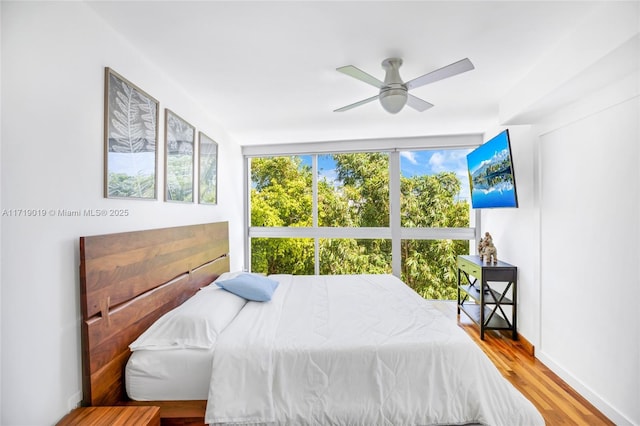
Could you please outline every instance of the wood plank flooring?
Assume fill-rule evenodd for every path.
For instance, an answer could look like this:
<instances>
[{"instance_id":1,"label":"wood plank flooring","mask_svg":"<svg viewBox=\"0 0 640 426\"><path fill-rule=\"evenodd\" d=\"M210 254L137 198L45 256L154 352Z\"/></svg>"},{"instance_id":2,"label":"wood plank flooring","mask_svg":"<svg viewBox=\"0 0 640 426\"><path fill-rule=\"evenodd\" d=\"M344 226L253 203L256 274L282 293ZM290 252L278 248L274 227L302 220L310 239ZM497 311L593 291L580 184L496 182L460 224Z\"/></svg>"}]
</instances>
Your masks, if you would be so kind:
<instances>
[{"instance_id":1,"label":"wood plank flooring","mask_svg":"<svg viewBox=\"0 0 640 426\"><path fill-rule=\"evenodd\" d=\"M547 426L564 425L596 426L605 425L615 425L597 409L542 363L530 354L531 348L519 341L513 341L509 336L493 331L485 332L485 341L480 340L479 329L463 312L457 319L458 323L473 339L482 349L506 378L526 397L536 406L544 418ZM455 320L457 315L455 302L443 302L443 312Z\"/></svg>"}]
</instances>

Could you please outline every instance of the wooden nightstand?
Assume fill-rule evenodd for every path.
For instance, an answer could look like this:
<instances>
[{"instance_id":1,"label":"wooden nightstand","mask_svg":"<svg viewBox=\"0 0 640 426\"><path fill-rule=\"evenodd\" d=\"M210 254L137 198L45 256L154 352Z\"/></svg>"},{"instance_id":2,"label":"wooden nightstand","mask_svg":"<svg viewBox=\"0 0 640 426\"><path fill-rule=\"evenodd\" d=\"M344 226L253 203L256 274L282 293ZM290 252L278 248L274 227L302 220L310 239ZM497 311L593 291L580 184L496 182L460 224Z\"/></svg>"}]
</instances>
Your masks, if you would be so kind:
<instances>
[{"instance_id":1,"label":"wooden nightstand","mask_svg":"<svg viewBox=\"0 0 640 426\"><path fill-rule=\"evenodd\" d=\"M93 426L127 426L131 425L142 426L160 426L160 408L155 406L97 406L93 407L83 407L75 409L58 422L56 426L70 426L74 425Z\"/></svg>"}]
</instances>

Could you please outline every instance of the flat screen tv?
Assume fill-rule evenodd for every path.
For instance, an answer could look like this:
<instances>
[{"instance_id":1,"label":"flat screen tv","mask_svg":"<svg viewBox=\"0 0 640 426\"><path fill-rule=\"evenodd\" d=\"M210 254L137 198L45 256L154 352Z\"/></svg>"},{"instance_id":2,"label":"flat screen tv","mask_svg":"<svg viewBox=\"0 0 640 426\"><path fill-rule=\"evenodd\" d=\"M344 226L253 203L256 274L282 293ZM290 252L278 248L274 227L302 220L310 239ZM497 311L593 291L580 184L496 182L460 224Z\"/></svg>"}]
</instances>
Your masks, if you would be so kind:
<instances>
[{"instance_id":1,"label":"flat screen tv","mask_svg":"<svg viewBox=\"0 0 640 426\"><path fill-rule=\"evenodd\" d=\"M511 153L509 132L508 128L492 138L467 155L468 172L471 194L471 206L476 209L485 208L518 207L518 203L515 178Z\"/></svg>"}]
</instances>

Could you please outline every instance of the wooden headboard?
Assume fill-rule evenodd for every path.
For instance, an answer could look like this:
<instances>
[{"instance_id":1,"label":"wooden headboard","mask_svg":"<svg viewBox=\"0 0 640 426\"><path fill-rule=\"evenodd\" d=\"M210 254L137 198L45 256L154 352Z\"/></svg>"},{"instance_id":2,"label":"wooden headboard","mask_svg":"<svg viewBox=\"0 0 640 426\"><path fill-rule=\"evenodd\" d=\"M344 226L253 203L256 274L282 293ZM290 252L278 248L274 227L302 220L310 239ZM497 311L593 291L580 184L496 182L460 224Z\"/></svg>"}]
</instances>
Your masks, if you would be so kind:
<instances>
[{"instance_id":1,"label":"wooden headboard","mask_svg":"<svg viewBox=\"0 0 640 426\"><path fill-rule=\"evenodd\" d=\"M124 368L130 354L129 345L160 316L182 303L202 287L208 284L229 268L228 222L215 223L83 237L80 238L80 283L81 287L83 384L83 406L116 405L127 399L124 384Z\"/></svg>"}]
</instances>

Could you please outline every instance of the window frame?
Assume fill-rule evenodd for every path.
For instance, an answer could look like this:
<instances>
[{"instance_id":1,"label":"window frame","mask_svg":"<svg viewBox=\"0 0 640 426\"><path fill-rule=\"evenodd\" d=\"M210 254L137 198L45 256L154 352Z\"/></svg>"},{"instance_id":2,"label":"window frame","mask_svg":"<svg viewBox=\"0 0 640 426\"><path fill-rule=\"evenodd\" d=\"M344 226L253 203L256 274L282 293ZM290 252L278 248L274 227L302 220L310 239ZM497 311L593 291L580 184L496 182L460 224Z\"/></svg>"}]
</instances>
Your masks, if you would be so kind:
<instances>
[{"instance_id":1,"label":"window frame","mask_svg":"<svg viewBox=\"0 0 640 426\"><path fill-rule=\"evenodd\" d=\"M319 240L323 238L390 239L392 243L392 274L400 278L402 261L401 250L401 241L405 239L424 240L450 239L455 240L480 240L481 219L480 210L475 210L475 226L466 228L407 228L401 226L400 215L400 180L401 176L400 161L400 151L451 149L474 149L483 143L483 134L469 134L426 137L380 139L264 145L252 145L243 147L244 187L244 233L244 269L251 270L251 238L314 238L314 272L319 275ZM389 152L389 189L390 215L388 227L318 227L318 156L354 152ZM255 227L250 224L251 159L257 157L293 156L310 155L312 158L312 227Z\"/></svg>"}]
</instances>

